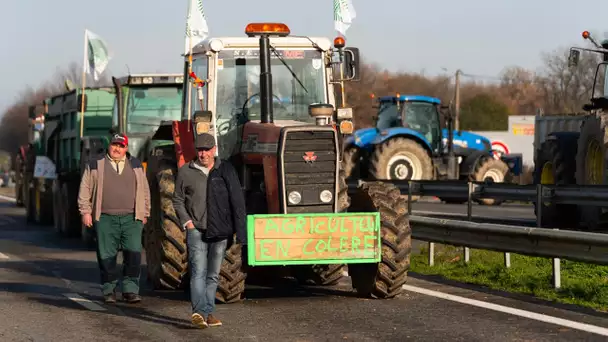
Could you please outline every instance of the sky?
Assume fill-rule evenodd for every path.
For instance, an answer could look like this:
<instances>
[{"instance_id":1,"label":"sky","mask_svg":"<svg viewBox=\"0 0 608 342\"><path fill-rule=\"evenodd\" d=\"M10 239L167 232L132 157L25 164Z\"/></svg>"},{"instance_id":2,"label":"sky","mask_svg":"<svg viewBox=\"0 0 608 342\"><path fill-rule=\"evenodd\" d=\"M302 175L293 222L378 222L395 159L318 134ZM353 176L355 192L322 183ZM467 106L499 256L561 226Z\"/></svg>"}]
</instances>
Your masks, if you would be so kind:
<instances>
[{"instance_id":1,"label":"sky","mask_svg":"<svg viewBox=\"0 0 608 342\"><path fill-rule=\"evenodd\" d=\"M608 30L608 0L589 0L579 3L563 0L463 0L459 1L445 0L408 1L404 0L352 0L358 14L346 34L347 45L359 47L364 58L391 71L425 72L430 75L455 72L459 68L466 74L496 77L506 67L516 65L534 70L542 66L541 53L568 46L590 46L581 37L581 31L588 30L602 38ZM0 58L0 113L12 104L27 86L36 87L52 78L58 70L73 62L82 63L84 49L84 30L88 29L105 39L113 56L106 72L111 75L141 72L182 72L185 23L188 0L4 0L0 14L0 35L3 47ZM203 0L211 36L243 36L247 23L269 21L286 23L294 34L301 35L335 37L332 0L281 1L277 0Z\"/></svg>"}]
</instances>

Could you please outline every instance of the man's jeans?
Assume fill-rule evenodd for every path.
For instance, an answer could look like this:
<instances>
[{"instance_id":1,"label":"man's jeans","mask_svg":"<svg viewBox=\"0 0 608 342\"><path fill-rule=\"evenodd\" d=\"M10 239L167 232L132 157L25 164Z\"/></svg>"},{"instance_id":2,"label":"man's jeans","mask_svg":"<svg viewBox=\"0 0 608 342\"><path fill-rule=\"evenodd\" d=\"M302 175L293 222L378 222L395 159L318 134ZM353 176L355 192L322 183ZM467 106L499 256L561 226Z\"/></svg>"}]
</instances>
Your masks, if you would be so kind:
<instances>
[{"instance_id":1,"label":"man's jeans","mask_svg":"<svg viewBox=\"0 0 608 342\"><path fill-rule=\"evenodd\" d=\"M201 231L197 229L187 229L187 238L188 258L190 273L190 287L192 310L193 313L199 313L205 318L215 310L215 298L221 265L224 258L227 245L227 240L211 243L204 242L202 239L203 236Z\"/></svg>"}]
</instances>

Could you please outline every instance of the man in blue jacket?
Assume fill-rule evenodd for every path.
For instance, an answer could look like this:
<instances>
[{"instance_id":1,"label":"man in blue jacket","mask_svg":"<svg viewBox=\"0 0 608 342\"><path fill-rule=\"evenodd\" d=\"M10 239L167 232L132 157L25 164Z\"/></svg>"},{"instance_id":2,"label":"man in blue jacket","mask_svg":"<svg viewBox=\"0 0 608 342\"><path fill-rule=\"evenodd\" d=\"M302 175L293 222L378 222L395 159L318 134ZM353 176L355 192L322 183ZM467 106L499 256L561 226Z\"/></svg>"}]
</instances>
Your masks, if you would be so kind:
<instances>
[{"instance_id":1,"label":"man in blue jacket","mask_svg":"<svg viewBox=\"0 0 608 342\"><path fill-rule=\"evenodd\" d=\"M246 245L246 212L245 201L238 176L233 166L228 162L215 157L216 146L214 136L205 133L196 137L195 144L197 151L197 157L179 169L175 185L173 205L182 227L186 231L190 278L192 313L192 323L201 328L222 325L221 321L212 315L215 309L215 296L217 289L220 269L228 244L233 242L233 234L237 235L237 243Z\"/></svg>"}]
</instances>

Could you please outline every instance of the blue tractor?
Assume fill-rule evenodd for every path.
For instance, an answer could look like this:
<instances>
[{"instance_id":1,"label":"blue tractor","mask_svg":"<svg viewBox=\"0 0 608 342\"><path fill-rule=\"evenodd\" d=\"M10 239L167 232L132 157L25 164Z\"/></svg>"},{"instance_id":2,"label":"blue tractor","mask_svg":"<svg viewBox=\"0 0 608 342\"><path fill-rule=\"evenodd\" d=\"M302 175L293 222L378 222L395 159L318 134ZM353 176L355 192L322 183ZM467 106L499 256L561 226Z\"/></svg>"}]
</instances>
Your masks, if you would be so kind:
<instances>
[{"instance_id":1,"label":"blue tractor","mask_svg":"<svg viewBox=\"0 0 608 342\"><path fill-rule=\"evenodd\" d=\"M343 158L343 164L348 177L384 180L450 180L504 182L509 182L512 177L520 174L522 170L522 154L499 155L492 151L490 139L470 132L453 130L451 111L436 98L417 95L399 95L397 96L385 96L378 99L379 104L375 127L359 129L346 139ZM440 198L446 203L465 203L467 198ZM500 201L489 199L481 199L479 203L489 205L499 205Z\"/></svg>"}]
</instances>

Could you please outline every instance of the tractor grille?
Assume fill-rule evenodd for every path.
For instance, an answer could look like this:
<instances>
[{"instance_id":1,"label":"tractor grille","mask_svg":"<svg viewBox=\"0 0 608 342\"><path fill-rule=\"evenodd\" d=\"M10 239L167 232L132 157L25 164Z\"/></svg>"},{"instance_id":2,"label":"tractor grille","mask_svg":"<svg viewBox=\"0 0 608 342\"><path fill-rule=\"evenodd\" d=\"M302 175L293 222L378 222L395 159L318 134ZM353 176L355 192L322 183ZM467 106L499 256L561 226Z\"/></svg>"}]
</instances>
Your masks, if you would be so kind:
<instances>
[{"instance_id":1,"label":"tractor grille","mask_svg":"<svg viewBox=\"0 0 608 342\"><path fill-rule=\"evenodd\" d=\"M334 212L334 204L336 200L335 189L337 151L335 145L336 138L334 131L310 130L306 131L285 131L284 136L284 149L282 159L284 166L284 193L286 206L285 213L329 213ZM289 194L292 190L301 193L301 202L295 205L289 203ZM330 203L323 203L320 198L322 190L328 190L333 194ZM304 159L306 155L317 159L308 162Z\"/></svg>"}]
</instances>

